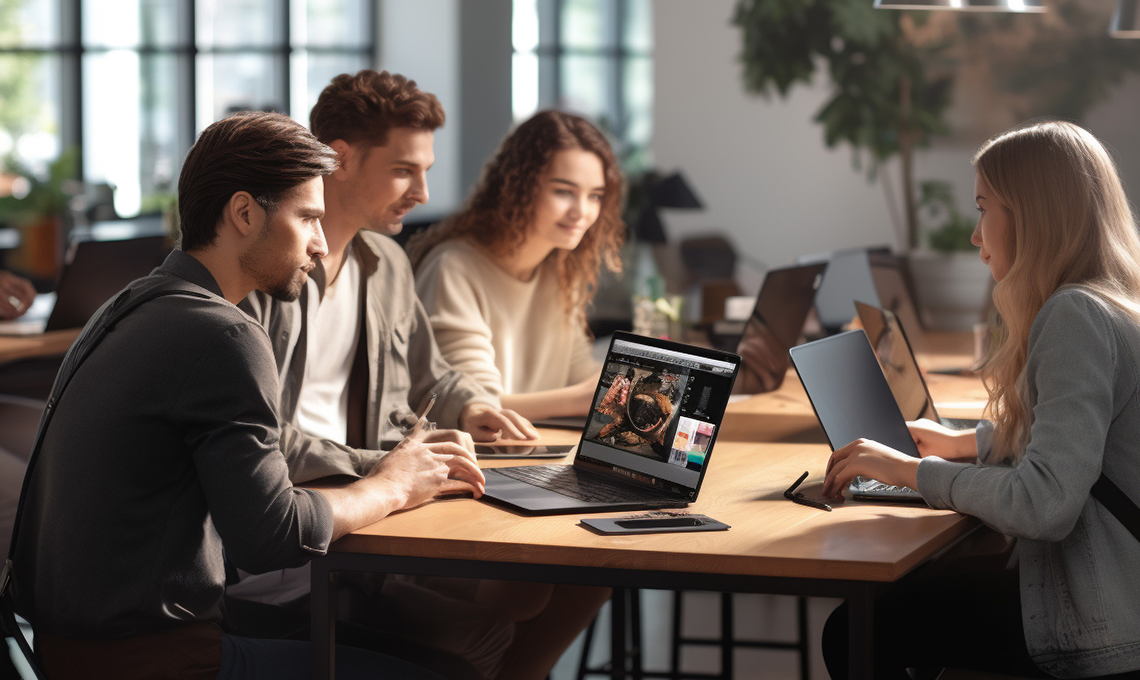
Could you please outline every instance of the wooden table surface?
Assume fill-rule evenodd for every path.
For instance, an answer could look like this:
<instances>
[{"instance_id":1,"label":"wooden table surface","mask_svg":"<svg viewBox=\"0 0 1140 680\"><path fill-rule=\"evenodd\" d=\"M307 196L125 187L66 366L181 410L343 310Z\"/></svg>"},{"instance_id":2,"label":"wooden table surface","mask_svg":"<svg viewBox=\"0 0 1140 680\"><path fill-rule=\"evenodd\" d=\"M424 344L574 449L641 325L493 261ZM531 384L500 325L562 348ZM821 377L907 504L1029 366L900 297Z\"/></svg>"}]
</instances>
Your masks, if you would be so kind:
<instances>
[{"instance_id":1,"label":"wooden table surface","mask_svg":"<svg viewBox=\"0 0 1140 680\"><path fill-rule=\"evenodd\" d=\"M397 514L346 536L333 544L332 551L453 559L752 576L822 578L881 582L894 581L978 525L976 521L956 513L909 505L847 501L829 512L788 502L781 494L805 469L812 474L804 485L819 488L830 450L797 377L791 369L781 389L731 404L714 447L698 499L688 511L705 514L732 526L728 532L703 532L629 536L599 536L577 525L579 516L524 517L492 505L469 499L443 500ZM928 384L941 413L946 416L979 417L987 395L976 377L928 375ZM542 430L544 443L577 443L577 431ZM969 362L960 351L932 355L964 366ZM947 338L943 348L960 348L963 338ZM481 461L487 467L521 463L517 461ZM609 513L596 516L618 516L629 513Z\"/></svg>"},{"instance_id":2,"label":"wooden table surface","mask_svg":"<svg viewBox=\"0 0 1140 680\"><path fill-rule=\"evenodd\" d=\"M0 364L16 360L37 357L60 355L65 354L81 331L81 328L57 330L41 334L22 336L0 336Z\"/></svg>"}]
</instances>

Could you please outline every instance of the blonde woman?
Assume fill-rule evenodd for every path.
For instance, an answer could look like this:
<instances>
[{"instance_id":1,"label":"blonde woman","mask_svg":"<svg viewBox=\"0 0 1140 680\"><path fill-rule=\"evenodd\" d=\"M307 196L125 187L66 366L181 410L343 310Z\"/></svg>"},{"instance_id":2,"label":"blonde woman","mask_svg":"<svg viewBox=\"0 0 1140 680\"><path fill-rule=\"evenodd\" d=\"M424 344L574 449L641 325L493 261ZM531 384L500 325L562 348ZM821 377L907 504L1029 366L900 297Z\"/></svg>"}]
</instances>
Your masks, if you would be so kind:
<instances>
[{"instance_id":1,"label":"blonde woman","mask_svg":"<svg viewBox=\"0 0 1140 680\"><path fill-rule=\"evenodd\" d=\"M876 607L876 678L903 678L905 667L954 666L1036 677L1140 677L1140 542L1089 493L1102 471L1134 501L1140 500L1140 261L1138 230L1112 160L1095 137L1081 127L1063 122L1041 122L1012 130L987 141L974 158L979 221L972 240L997 281L992 299L1004 322L1004 337L984 368L992 424L985 422L976 431L954 432L924 420L910 425L922 457L915 460L875 442L859 441L837 450L829 461L824 493L837 494L858 474L918 489L930 505L976 516L994 529L1019 539L1020 571L966 573L911 579L888 592ZM836 610L824 632L825 654L832 677L846 677L845 611Z\"/></svg>"},{"instance_id":2,"label":"blonde woman","mask_svg":"<svg viewBox=\"0 0 1140 680\"><path fill-rule=\"evenodd\" d=\"M619 270L618 252L626 229L620 215L623 178L611 148L600 131L583 118L558 111L542 111L517 127L503 142L465 208L412 242L408 251L416 271L416 286L445 360L500 398L503 406L531 419L587 414L601 368L592 358L590 336L585 323L585 308L591 299L601 265Z\"/></svg>"}]
</instances>

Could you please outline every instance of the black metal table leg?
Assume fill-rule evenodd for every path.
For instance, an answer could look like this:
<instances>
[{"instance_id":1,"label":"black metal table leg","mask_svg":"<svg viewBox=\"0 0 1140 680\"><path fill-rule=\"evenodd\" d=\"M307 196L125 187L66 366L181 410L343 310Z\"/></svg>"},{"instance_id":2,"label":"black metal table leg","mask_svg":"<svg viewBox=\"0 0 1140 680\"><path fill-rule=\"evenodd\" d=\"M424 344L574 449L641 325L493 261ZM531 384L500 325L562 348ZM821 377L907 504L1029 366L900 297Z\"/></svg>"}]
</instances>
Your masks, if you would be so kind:
<instances>
[{"instance_id":1,"label":"black metal table leg","mask_svg":"<svg viewBox=\"0 0 1140 680\"><path fill-rule=\"evenodd\" d=\"M874 677L873 652L874 602L877 590L870 583L858 588L857 592L848 598L849 610L849 680L870 680Z\"/></svg>"},{"instance_id":2,"label":"black metal table leg","mask_svg":"<svg viewBox=\"0 0 1140 680\"><path fill-rule=\"evenodd\" d=\"M310 655L311 677L315 680L333 680L335 676L335 617L336 609L332 601L335 594L331 581L332 575L328 568L328 559L316 559L311 562L311 648Z\"/></svg>"}]
</instances>

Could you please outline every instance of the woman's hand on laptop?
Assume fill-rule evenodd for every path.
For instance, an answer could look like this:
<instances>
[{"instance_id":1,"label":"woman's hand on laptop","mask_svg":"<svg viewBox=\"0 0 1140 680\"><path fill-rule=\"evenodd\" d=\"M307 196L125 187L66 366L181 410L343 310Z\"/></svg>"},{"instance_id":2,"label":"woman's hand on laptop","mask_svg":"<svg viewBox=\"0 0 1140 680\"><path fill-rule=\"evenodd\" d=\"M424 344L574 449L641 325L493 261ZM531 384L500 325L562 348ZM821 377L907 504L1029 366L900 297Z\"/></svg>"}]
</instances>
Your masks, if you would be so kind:
<instances>
[{"instance_id":1,"label":"woman's hand on laptop","mask_svg":"<svg viewBox=\"0 0 1140 680\"><path fill-rule=\"evenodd\" d=\"M889 485L917 489L917 471L920 460L907 455L877 442L865 439L859 439L833 452L828 462L826 477L823 488L823 495L831 497L839 497L855 477L860 476L872 478Z\"/></svg>"},{"instance_id":2,"label":"woman's hand on laptop","mask_svg":"<svg viewBox=\"0 0 1140 680\"><path fill-rule=\"evenodd\" d=\"M977 460L977 451L975 429L953 430L929 419L921 419L906 423L911 435L922 457L933 456L959 462L972 462Z\"/></svg>"}]
</instances>

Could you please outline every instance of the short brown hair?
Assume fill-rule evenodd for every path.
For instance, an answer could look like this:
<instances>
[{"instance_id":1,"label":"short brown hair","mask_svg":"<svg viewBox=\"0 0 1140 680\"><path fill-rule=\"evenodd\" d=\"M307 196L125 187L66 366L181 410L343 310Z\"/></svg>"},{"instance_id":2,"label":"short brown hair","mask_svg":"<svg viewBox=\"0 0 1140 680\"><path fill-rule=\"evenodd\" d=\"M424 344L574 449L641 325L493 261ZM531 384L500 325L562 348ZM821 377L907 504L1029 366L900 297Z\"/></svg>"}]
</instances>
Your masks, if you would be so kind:
<instances>
[{"instance_id":1,"label":"short brown hair","mask_svg":"<svg viewBox=\"0 0 1140 680\"><path fill-rule=\"evenodd\" d=\"M247 191L266 211L272 211L280 200L295 187L313 178L332 174L337 168L336 152L320 142L303 126L281 113L242 112L216 122L204 130L184 161L178 184L178 205L181 233L181 248L186 251L210 246L216 238L218 225L227 202L239 191Z\"/></svg>"},{"instance_id":2,"label":"short brown hair","mask_svg":"<svg viewBox=\"0 0 1140 680\"><path fill-rule=\"evenodd\" d=\"M363 70L354 75L342 74L337 76L324 88L310 114L310 130L325 145L339 139L351 144L362 142L374 146L382 146L387 143L388 131L394 128L409 128L432 131L443 126L445 119L443 107L434 95L419 90L415 82L402 76L384 71Z\"/></svg>"}]
</instances>

